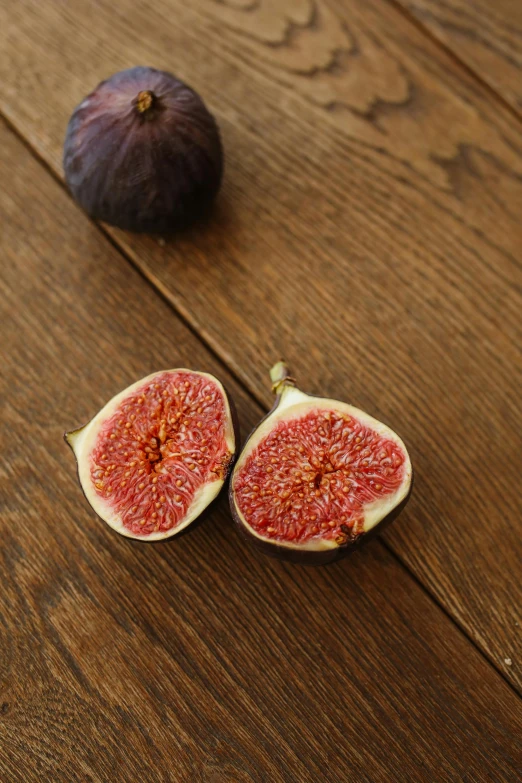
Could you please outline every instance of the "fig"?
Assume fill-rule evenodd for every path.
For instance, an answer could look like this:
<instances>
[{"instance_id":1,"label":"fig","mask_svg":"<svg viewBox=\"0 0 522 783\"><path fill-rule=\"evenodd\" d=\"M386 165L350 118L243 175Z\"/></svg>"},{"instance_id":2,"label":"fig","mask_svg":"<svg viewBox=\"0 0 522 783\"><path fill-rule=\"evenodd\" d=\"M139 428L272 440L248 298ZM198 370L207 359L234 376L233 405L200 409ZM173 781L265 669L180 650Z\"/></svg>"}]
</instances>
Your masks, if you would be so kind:
<instances>
[{"instance_id":1,"label":"fig","mask_svg":"<svg viewBox=\"0 0 522 783\"><path fill-rule=\"evenodd\" d=\"M67 185L73 196L90 216L130 231L167 233L187 225L207 211L220 189L223 167L223 151L217 124L198 94L170 73L140 66L119 72L101 83L75 108L69 122L65 138L63 162Z\"/></svg>"},{"instance_id":2,"label":"fig","mask_svg":"<svg viewBox=\"0 0 522 783\"><path fill-rule=\"evenodd\" d=\"M184 369L175 369L155 373L135 383L111 399L86 426L64 434L76 457L80 484L88 501L98 516L119 533L130 538L152 541L168 538L187 528L217 496L228 477L236 453L237 429L234 407L221 383L211 374Z\"/></svg>"},{"instance_id":3,"label":"fig","mask_svg":"<svg viewBox=\"0 0 522 783\"><path fill-rule=\"evenodd\" d=\"M276 399L274 407L249 437L232 473L229 494L232 513L242 533L263 552L291 561L318 565L334 561L344 556L370 537L385 520L391 520L404 506L409 496L412 479L411 463L404 443L390 428L355 407L339 401L308 395L298 389L284 362L278 362L270 372Z\"/></svg>"}]
</instances>

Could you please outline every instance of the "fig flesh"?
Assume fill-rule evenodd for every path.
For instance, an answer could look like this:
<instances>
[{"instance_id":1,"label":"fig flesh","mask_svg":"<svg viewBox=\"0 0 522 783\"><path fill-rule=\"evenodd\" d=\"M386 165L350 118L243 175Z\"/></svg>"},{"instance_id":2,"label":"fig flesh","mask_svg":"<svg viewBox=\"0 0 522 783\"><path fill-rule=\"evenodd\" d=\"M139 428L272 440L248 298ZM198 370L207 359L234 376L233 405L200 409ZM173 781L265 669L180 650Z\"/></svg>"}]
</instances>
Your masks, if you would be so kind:
<instances>
[{"instance_id":1,"label":"fig flesh","mask_svg":"<svg viewBox=\"0 0 522 783\"><path fill-rule=\"evenodd\" d=\"M237 437L234 409L221 383L211 374L184 369L156 372L115 395L85 427L64 434L76 457L80 483L87 499L96 513L113 529L126 537L152 541L168 538L187 528L217 496L225 483L235 456Z\"/></svg>"},{"instance_id":2,"label":"fig flesh","mask_svg":"<svg viewBox=\"0 0 522 783\"><path fill-rule=\"evenodd\" d=\"M216 122L197 93L170 73L146 67L135 67L115 74L101 83L75 108L68 125L64 147L63 163L67 185L76 200L92 217L131 231L167 233L190 223L208 210L220 188L223 168L223 154L219 131Z\"/></svg>"},{"instance_id":3,"label":"fig flesh","mask_svg":"<svg viewBox=\"0 0 522 783\"><path fill-rule=\"evenodd\" d=\"M232 513L240 529L253 544L266 553L291 561L313 564L327 563L343 557L375 532L384 521L392 518L403 508L409 496L412 479L411 463L404 443L390 428L358 409L342 402L307 395L297 388L284 363L280 361L271 371L273 388L277 396L274 407L248 439L232 473L229 492Z\"/></svg>"}]
</instances>

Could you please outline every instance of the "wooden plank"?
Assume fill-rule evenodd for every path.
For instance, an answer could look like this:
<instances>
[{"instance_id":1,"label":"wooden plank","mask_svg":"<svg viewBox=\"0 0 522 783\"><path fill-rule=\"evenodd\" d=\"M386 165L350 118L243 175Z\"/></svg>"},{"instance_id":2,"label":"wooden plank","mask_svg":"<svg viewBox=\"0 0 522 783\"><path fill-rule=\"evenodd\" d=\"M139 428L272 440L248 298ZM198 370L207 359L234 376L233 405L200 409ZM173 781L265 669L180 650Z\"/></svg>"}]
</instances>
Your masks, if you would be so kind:
<instances>
[{"instance_id":1,"label":"wooden plank","mask_svg":"<svg viewBox=\"0 0 522 783\"><path fill-rule=\"evenodd\" d=\"M147 546L117 536L93 516L79 493L72 457L61 438L62 430L87 419L111 394L135 378L160 367L188 364L219 373L236 398L243 427L262 414L166 305L89 222L6 127L0 127L0 178L10 186L0 191L2 242L0 321L2 325L0 523L2 588L0 595L0 779L13 783L42 780L54 783L124 781L244 782L438 780L515 781L517 764L522 758L522 701L378 541L346 563L326 569L304 569L253 555L233 529L225 500L210 520L179 540Z\"/></svg>"},{"instance_id":2,"label":"wooden plank","mask_svg":"<svg viewBox=\"0 0 522 783\"><path fill-rule=\"evenodd\" d=\"M497 0L493 3L488 0L395 0L414 16L417 20L450 49L519 112L522 108L522 4L517 0Z\"/></svg>"},{"instance_id":3,"label":"wooden plank","mask_svg":"<svg viewBox=\"0 0 522 783\"><path fill-rule=\"evenodd\" d=\"M274 359L284 354L306 388L353 402L392 424L409 443L417 473L416 490L407 512L386 537L393 549L511 680L521 687L520 627L522 542L518 533L520 429L520 254L522 231L514 204L522 199L520 126L477 82L390 6L372 0L323 3L222 3L158 0L154 5L99 2L93 26L91 5L24 2L3 4L5 39L0 70L5 87L4 112L57 173L61 173L61 143L69 112L77 101L105 75L139 61L169 68L203 92L221 125L228 154L226 182L221 202L207 228L190 231L160 247L155 239L112 233L148 276L243 379L263 404L270 404L266 370Z\"/></svg>"}]
</instances>

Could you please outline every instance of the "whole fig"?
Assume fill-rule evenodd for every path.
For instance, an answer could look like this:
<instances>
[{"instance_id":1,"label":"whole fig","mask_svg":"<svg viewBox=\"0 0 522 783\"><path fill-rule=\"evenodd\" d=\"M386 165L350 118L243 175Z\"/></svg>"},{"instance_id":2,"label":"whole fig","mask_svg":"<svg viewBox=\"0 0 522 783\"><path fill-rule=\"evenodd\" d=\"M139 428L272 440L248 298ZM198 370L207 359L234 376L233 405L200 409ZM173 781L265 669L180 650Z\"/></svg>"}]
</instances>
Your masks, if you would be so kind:
<instances>
[{"instance_id":1,"label":"whole fig","mask_svg":"<svg viewBox=\"0 0 522 783\"><path fill-rule=\"evenodd\" d=\"M63 161L67 185L74 197L90 216L130 231L168 233L189 224L207 211L219 191L223 169L223 150L216 122L197 93L170 73L148 67L135 67L117 73L97 86L74 110L67 128Z\"/></svg>"}]
</instances>

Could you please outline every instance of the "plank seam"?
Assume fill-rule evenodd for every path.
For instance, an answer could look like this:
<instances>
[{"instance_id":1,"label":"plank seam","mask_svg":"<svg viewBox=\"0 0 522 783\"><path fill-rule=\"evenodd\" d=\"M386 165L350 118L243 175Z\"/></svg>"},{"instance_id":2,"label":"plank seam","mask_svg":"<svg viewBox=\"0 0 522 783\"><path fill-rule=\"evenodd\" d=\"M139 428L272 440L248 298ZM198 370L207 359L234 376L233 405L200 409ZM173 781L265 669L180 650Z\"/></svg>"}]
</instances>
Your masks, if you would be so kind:
<instances>
[{"instance_id":1,"label":"plank seam","mask_svg":"<svg viewBox=\"0 0 522 783\"><path fill-rule=\"evenodd\" d=\"M518 122L522 122L522 113L516 108L499 92L471 65L461 58L450 45L446 43L440 38L416 16L412 12L402 5L401 0L386 0L390 6L394 8L406 22L410 24L418 30L422 35L426 37L456 63L466 74L477 82L487 93L492 98L500 103Z\"/></svg>"}]
</instances>

